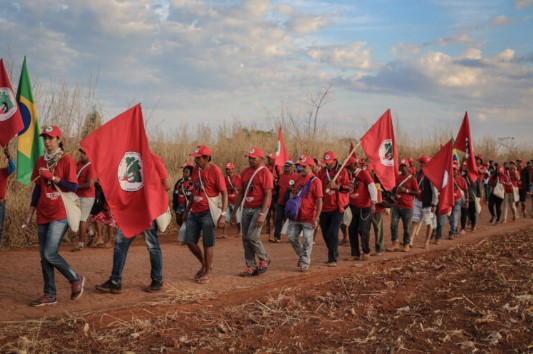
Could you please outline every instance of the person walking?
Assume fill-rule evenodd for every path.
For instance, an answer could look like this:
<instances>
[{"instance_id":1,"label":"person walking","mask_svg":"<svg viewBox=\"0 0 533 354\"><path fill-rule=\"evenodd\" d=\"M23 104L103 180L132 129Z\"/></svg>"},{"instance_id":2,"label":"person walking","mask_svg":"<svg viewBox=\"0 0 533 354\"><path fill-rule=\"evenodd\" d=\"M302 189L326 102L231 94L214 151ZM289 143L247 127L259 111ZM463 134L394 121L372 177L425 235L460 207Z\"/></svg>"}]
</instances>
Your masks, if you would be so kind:
<instances>
[{"instance_id":1,"label":"person walking","mask_svg":"<svg viewBox=\"0 0 533 354\"><path fill-rule=\"evenodd\" d=\"M494 193L496 186L500 183L504 185L509 182L507 175L503 166L497 167L496 165L496 173L492 174L488 182L490 186L489 203L489 210L491 217L489 223L493 225L500 225L501 221L502 212L501 207L504 200L505 196L499 196Z\"/></svg>"},{"instance_id":2,"label":"person walking","mask_svg":"<svg viewBox=\"0 0 533 354\"><path fill-rule=\"evenodd\" d=\"M226 216L226 220L223 237L227 237L227 225L231 222L230 218L232 213L235 208L235 204L237 196L238 190L242 188L241 176L235 172L235 166L233 162L228 162L225 167L226 175L225 180L226 186L228 193L228 207ZM240 223L236 223L239 235L241 232L240 227Z\"/></svg>"},{"instance_id":3,"label":"person walking","mask_svg":"<svg viewBox=\"0 0 533 354\"><path fill-rule=\"evenodd\" d=\"M313 245L314 230L318 228L320 214L322 207L323 190L321 180L316 177L312 171L312 167L316 164L311 157L302 154L296 163L302 168L300 176L296 181L291 191L291 197L301 197L301 203L295 220L289 220L288 233L288 238L298 258L298 264L300 271L305 272L309 269L311 262L311 257ZM303 232L302 243L299 239L299 234Z\"/></svg>"},{"instance_id":4,"label":"person walking","mask_svg":"<svg viewBox=\"0 0 533 354\"><path fill-rule=\"evenodd\" d=\"M7 160L7 166L0 169L0 243L2 240L2 231L4 223L5 218L6 206L6 193L8 177L12 174L16 167L16 165L9 152L9 148L6 146L3 151L5 156Z\"/></svg>"},{"instance_id":5,"label":"person walking","mask_svg":"<svg viewBox=\"0 0 533 354\"><path fill-rule=\"evenodd\" d=\"M126 238L119 227L116 237L113 256L113 264L111 274L108 280L104 283L96 286L97 290L104 293L110 293L117 294L122 292L122 275L130 245L137 236ZM146 230L142 233L149 252L151 269L150 273L151 281L150 285L144 289L147 292L156 292L161 290L163 286L162 261L162 253L158 236L158 228L156 220L153 220L150 228ZM168 173L162 159L154 153L152 153L156 171L151 172L157 174L160 181L167 192L171 189Z\"/></svg>"},{"instance_id":6,"label":"person walking","mask_svg":"<svg viewBox=\"0 0 533 354\"><path fill-rule=\"evenodd\" d=\"M517 162L518 166L518 171L520 176L519 187L519 204L522 217L527 217L526 208L526 202L530 187L531 183L531 178L529 166L524 166L524 159L518 159Z\"/></svg>"},{"instance_id":7,"label":"person walking","mask_svg":"<svg viewBox=\"0 0 533 354\"><path fill-rule=\"evenodd\" d=\"M269 237L269 242L275 243L279 243L281 239L281 234L283 226L286 220L285 213L285 206L290 194L292 193L296 179L300 176L294 172L295 168L293 161L289 160L284 163L283 172L279 175L277 186L278 190L277 192L278 198L276 206L275 227L273 237Z\"/></svg>"},{"instance_id":8,"label":"person walking","mask_svg":"<svg viewBox=\"0 0 533 354\"><path fill-rule=\"evenodd\" d=\"M46 126L40 135L44 141L45 150L44 155L37 160L31 178L35 184L28 213L22 228L26 228L30 223L35 212L37 213L39 249L44 285L43 295L30 303L30 306L38 307L57 304L55 278L55 270L59 271L70 283L71 289L71 300L78 300L82 295L84 290L85 278L76 272L59 253L59 248L68 227L66 210L59 189L64 192L76 192L78 185L75 160L69 155L65 153L61 139L63 134L57 126Z\"/></svg>"},{"instance_id":9,"label":"person walking","mask_svg":"<svg viewBox=\"0 0 533 354\"><path fill-rule=\"evenodd\" d=\"M428 249L432 230L437 227L436 218L436 212L438 201L438 191L428 178L425 177L423 172L422 167L428 163L430 159L427 155L423 155L416 160L420 163L416 174L416 178L420 191L415 197L413 210L411 231L413 230L412 236L410 242L411 247L414 243L414 240L418 233L421 224L425 224L425 239L424 248Z\"/></svg>"},{"instance_id":10,"label":"person walking","mask_svg":"<svg viewBox=\"0 0 533 354\"><path fill-rule=\"evenodd\" d=\"M76 165L78 182L78 188L76 193L80 199L80 205L81 213L80 224L78 234L79 239L77 244L72 250L73 252L82 251L85 244L87 232L87 221L90 215L95 199L95 188L94 186L96 178L96 173L94 168L84 150L80 147L79 152L79 159Z\"/></svg>"},{"instance_id":11,"label":"person walking","mask_svg":"<svg viewBox=\"0 0 533 354\"><path fill-rule=\"evenodd\" d=\"M238 209L242 205L242 216L241 221L243 249L244 249L245 268L239 275L245 277L259 275L265 273L270 265L271 261L264 248L260 238L261 230L264 225L269 210L272 197L272 190L274 186L273 177L272 173L266 168L263 162L264 154L260 148L251 148L245 156L248 158L249 167L244 170L241 174L242 185L244 188L239 189L235 204L235 208L231 216L232 223L236 223Z\"/></svg>"}]
</instances>

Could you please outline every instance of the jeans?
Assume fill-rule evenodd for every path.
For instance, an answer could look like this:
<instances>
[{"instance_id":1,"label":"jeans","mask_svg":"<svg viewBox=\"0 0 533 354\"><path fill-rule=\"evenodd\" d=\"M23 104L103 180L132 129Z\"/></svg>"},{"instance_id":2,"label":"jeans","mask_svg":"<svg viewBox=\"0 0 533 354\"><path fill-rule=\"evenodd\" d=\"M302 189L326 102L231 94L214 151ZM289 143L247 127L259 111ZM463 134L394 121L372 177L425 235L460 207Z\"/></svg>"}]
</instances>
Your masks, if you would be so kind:
<instances>
[{"instance_id":1,"label":"jeans","mask_svg":"<svg viewBox=\"0 0 533 354\"><path fill-rule=\"evenodd\" d=\"M150 256L151 273L150 274L152 280L162 282L163 278L162 273L162 253L157 233L157 224L154 220L152 223L152 227L143 232L143 236L145 240ZM123 232L119 229L116 236L113 259L113 267L110 280L122 281L122 274L125 264L129 248L136 236L129 238L124 237Z\"/></svg>"},{"instance_id":2,"label":"jeans","mask_svg":"<svg viewBox=\"0 0 533 354\"><path fill-rule=\"evenodd\" d=\"M343 218L343 214L337 209L330 212L322 212L320 215L320 219L319 221L322 232L323 238L325 242L328 249L328 262L336 262L338 258L338 235L340 227L340 224Z\"/></svg>"},{"instance_id":3,"label":"jeans","mask_svg":"<svg viewBox=\"0 0 533 354\"><path fill-rule=\"evenodd\" d=\"M409 245L410 241L410 233L412 214L412 208L404 208L392 207L391 210L391 238L392 242L398 242L398 232L399 220L402 220L404 234L403 232L403 245Z\"/></svg>"},{"instance_id":4,"label":"jeans","mask_svg":"<svg viewBox=\"0 0 533 354\"><path fill-rule=\"evenodd\" d=\"M369 244L370 236L371 218L370 207L364 208L358 208L350 205L350 209L352 213L352 220L349 226L348 230L351 249L351 256L359 257L360 255L359 236L361 239L361 247L364 254L370 254L370 248Z\"/></svg>"},{"instance_id":5,"label":"jeans","mask_svg":"<svg viewBox=\"0 0 533 354\"><path fill-rule=\"evenodd\" d=\"M241 224L242 230L242 240L246 266L256 267L256 255L259 260L268 260L269 258L260 239L261 227L256 226L261 208L243 208Z\"/></svg>"},{"instance_id":6,"label":"jeans","mask_svg":"<svg viewBox=\"0 0 533 354\"><path fill-rule=\"evenodd\" d=\"M56 269L71 283L79 280L79 276L67 262L65 259L58 254L59 248L68 226L67 219L63 219L45 224L39 224L38 227L39 251L44 282L44 294L54 297L56 296L54 267Z\"/></svg>"},{"instance_id":7,"label":"jeans","mask_svg":"<svg viewBox=\"0 0 533 354\"><path fill-rule=\"evenodd\" d=\"M296 253L299 257L299 263L301 267L308 267L311 262L311 256L313 245L313 239L314 233L313 224L308 222L302 222L290 220L288 228L288 238L292 246ZM299 240L299 235L303 230L303 244Z\"/></svg>"},{"instance_id":8,"label":"jeans","mask_svg":"<svg viewBox=\"0 0 533 354\"><path fill-rule=\"evenodd\" d=\"M383 252L384 248L383 227L383 212L376 212L371 216L371 221L373 228L375 236L375 253L379 253Z\"/></svg>"},{"instance_id":9,"label":"jeans","mask_svg":"<svg viewBox=\"0 0 533 354\"><path fill-rule=\"evenodd\" d=\"M200 238L200 235L203 234L203 248L211 247L215 247L215 225L212 218L211 214L209 210L206 211L195 214L189 214L187 219L186 228L185 243L190 244L197 244Z\"/></svg>"},{"instance_id":10,"label":"jeans","mask_svg":"<svg viewBox=\"0 0 533 354\"><path fill-rule=\"evenodd\" d=\"M275 225L274 237L279 240L280 240L281 236L281 232L283 227L283 225L286 219L285 214L285 205L276 204L276 208Z\"/></svg>"},{"instance_id":11,"label":"jeans","mask_svg":"<svg viewBox=\"0 0 533 354\"><path fill-rule=\"evenodd\" d=\"M457 230L461 215L461 211L463 203L463 199L459 199L457 200L456 200L451 212L449 219L450 226L449 237L451 237L459 231Z\"/></svg>"},{"instance_id":12,"label":"jeans","mask_svg":"<svg viewBox=\"0 0 533 354\"><path fill-rule=\"evenodd\" d=\"M2 233L5 217L5 211L6 205L5 207L5 202L0 202L0 242L2 239Z\"/></svg>"},{"instance_id":13,"label":"jeans","mask_svg":"<svg viewBox=\"0 0 533 354\"><path fill-rule=\"evenodd\" d=\"M435 240L439 240L442 238L442 234L447 216L447 214L437 214L439 213L436 214L437 226L435 230Z\"/></svg>"}]
</instances>

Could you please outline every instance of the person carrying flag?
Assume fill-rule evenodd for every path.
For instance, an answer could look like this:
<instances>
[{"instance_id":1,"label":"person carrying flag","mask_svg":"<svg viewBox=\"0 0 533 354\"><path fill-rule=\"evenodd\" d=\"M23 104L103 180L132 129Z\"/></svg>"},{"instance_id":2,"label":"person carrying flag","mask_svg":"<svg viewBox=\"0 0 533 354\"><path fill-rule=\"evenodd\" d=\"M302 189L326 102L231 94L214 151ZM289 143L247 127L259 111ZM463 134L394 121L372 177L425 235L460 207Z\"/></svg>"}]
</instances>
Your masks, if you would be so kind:
<instances>
[{"instance_id":1,"label":"person carrying flag","mask_svg":"<svg viewBox=\"0 0 533 354\"><path fill-rule=\"evenodd\" d=\"M242 212L241 223L245 263L245 269L238 275L245 277L260 275L266 272L271 262L270 258L267 254L260 239L261 229L265 223L268 211L270 207L272 196L272 190L274 186L273 177L272 173L267 169L263 163L264 153L260 148L251 148L245 156L248 158L249 167L244 170L241 174L242 186L238 191L235 208L231 216L232 223L236 223L237 212ZM238 210L242 203L241 211Z\"/></svg>"},{"instance_id":2,"label":"person carrying flag","mask_svg":"<svg viewBox=\"0 0 533 354\"><path fill-rule=\"evenodd\" d=\"M345 208L348 204L348 194L350 187L350 179L347 170L341 167L337 159L336 154L332 151L326 151L323 156L323 163L326 165L318 172L318 176L321 181L324 190L322 211L320 215L320 226L324 240L328 249L328 256L327 265L334 268L337 264L338 254L338 235ZM337 179L333 180L337 173L339 173Z\"/></svg>"},{"instance_id":3,"label":"person carrying flag","mask_svg":"<svg viewBox=\"0 0 533 354\"><path fill-rule=\"evenodd\" d=\"M105 283L95 286L100 292L117 294L122 292L122 275L130 245L137 236L126 238L119 225L119 229L116 236L113 257L113 263L111 275ZM162 261L162 253L158 236L158 227L157 222L153 220L150 227L142 233L150 255L151 273L150 271L151 281L149 286L145 288L145 292L156 292L161 290L163 286ZM151 154L155 165L155 172L167 193L171 188L168 173L162 159L154 153Z\"/></svg>"}]
</instances>

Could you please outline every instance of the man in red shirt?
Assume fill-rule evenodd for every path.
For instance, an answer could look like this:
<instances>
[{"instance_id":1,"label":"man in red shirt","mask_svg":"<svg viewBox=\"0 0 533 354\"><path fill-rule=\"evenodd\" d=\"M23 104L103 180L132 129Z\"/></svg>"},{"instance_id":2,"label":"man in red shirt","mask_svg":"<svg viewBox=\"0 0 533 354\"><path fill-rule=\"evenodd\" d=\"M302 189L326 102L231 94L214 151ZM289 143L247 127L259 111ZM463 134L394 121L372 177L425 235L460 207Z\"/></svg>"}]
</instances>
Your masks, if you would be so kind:
<instances>
[{"instance_id":1,"label":"man in red shirt","mask_svg":"<svg viewBox=\"0 0 533 354\"><path fill-rule=\"evenodd\" d=\"M302 168L300 177L296 181L292 189L291 197L301 196L301 202L296 220L289 220L288 234L288 238L299 259L298 264L302 272L306 272L310 266L313 243L314 231L318 228L319 218L322 208L322 204L323 190L321 180L313 174L312 168L315 164L314 160L307 155L303 155L298 159L297 164ZM303 242L299 242L299 235L303 231Z\"/></svg>"},{"instance_id":2,"label":"man in red shirt","mask_svg":"<svg viewBox=\"0 0 533 354\"><path fill-rule=\"evenodd\" d=\"M294 184L296 180L299 176L294 171L294 165L293 161L289 160L285 162L283 169L283 173L279 176L277 184L277 193L278 197L277 201L275 223L275 229L273 238L269 238L269 242L278 243L280 242L282 228L284 223L286 219L285 214L285 206L289 196L292 191Z\"/></svg>"},{"instance_id":3,"label":"man in red shirt","mask_svg":"<svg viewBox=\"0 0 533 354\"><path fill-rule=\"evenodd\" d=\"M270 240L271 224L275 227L276 219L275 221L276 215L276 206L278 198L277 187L278 179L282 172L280 166L276 166L275 163L276 157L275 153L268 154L266 168L272 173L273 179L274 187L272 191L272 201L266 216L265 225L263 232L269 235Z\"/></svg>"},{"instance_id":4,"label":"man in red shirt","mask_svg":"<svg viewBox=\"0 0 533 354\"><path fill-rule=\"evenodd\" d=\"M352 259L356 260L369 260L370 248L369 244L370 238L371 216L375 211L377 200L377 190L374 181L366 169L358 166L352 174L352 178L350 182L349 203L352 216L352 220L348 228L350 242ZM361 239L361 246L359 244L359 236ZM361 254L361 247L363 253Z\"/></svg>"},{"instance_id":5,"label":"man in red shirt","mask_svg":"<svg viewBox=\"0 0 533 354\"><path fill-rule=\"evenodd\" d=\"M223 174L219 167L211 162L212 153L208 146L196 146L194 153L190 153L194 158L195 167L192 172L193 194L183 218L187 223L185 241L189 249L201 264L201 268L194 276L195 281L200 284L204 284L208 283L213 261L213 250L215 243L215 227L224 228L228 204L228 195ZM211 207L208 198L221 198L221 209L222 211L218 220L214 220L209 207L217 208L216 204ZM198 245L199 239L203 231L203 251Z\"/></svg>"},{"instance_id":6,"label":"man in red shirt","mask_svg":"<svg viewBox=\"0 0 533 354\"><path fill-rule=\"evenodd\" d=\"M336 155L333 151L326 151L323 156L324 167L319 171L318 176L321 181L324 190L322 211L320 215L320 226L324 240L328 249L328 258L327 265L333 267L337 265L338 253L338 233L345 209L348 205L348 194L350 186L350 181L348 173L345 168L341 169L341 166L337 160ZM336 181L333 177L340 171Z\"/></svg>"},{"instance_id":7,"label":"man in red shirt","mask_svg":"<svg viewBox=\"0 0 533 354\"><path fill-rule=\"evenodd\" d=\"M2 239L2 231L5 218L5 198L8 178L15 169L16 167L14 160L11 157L7 145L4 149L4 153L7 159L8 163L6 167L0 169L0 242Z\"/></svg>"},{"instance_id":8,"label":"man in red shirt","mask_svg":"<svg viewBox=\"0 0 533 354\"><path fill-rule=\"evenodd\" d=\"M81 212L79 232L79 241L77 246L72 249L73 252L83 250L87 232L87 225L86 223L95 200L95 190L94 183L96 179L96 173L84 150L80 147L79 152L79 159L76 166L77 170L78 184L78 189L76 193L80 199L80 206Z\"/></svg>"},{"instance_id":9,"label":"man in red shirt","mask_svg":"<svg viewBox=\"0 0 533 354\"><path fill-rule=\"evenodd\" d=\"M230 221L230 217L234 209L236 200L237 194L238 189L242 188L241 176L235 173L235 166L232 162L228 162L225 167L226 176L225 178L225 182L228 193L228 207L226 217L226 223L224 229L223 237L227 237L226 233L227 225ZM240 234L240 223L238 223L237 226Z\"/></svg>"},{"instance_id":10,"label":"man in red shirt","mask_svg":"<svg viewBox=\"0 0 533 354\"><path fill-rule=\"evenodd\" d=\"M241 174L242 184L243 188L239 189L235 205L235 209L231 216L232 223L236 221L238 209L242 202L242 214L241 223L243 238L244 255L246 264L244 270L239 275L245 277L259 275L267 271L271 261L264 248L260 238L261 230L265 222L265 218L268 212L271 203L273 184L273 174L264 166L263 161L264 155L262 150L258 148L251 148L245 156L248 157L249 167L244 170ZM260 262L256 262L256 256Z\"/></svg>"},{"instance_id":11,"label":"man in red shirt","mask_svg":"<svg viewBox=\"0 0 533 354\"><path fill-rule=\"evenodd\" d=\"M400 162L400 173L396 180L396 186L393 190L397 203L396 205L391 208L391 235L392 245L387 248L387 251L394 251L400 249L400 245L398 239L398 234L399 220L402 219L403 229L403 243L401 248L405 252L409 252L410 248L410 236L413 207L414 201L413 203L414 196L419 194L420 192L416 179L409 173L406 160L402 159Z\"/></svg>"},{"instance_id":12,"label":"man in red shirt","mask_svg":"<svg viewBox=\"0 0 533 354\"><path fill-rule=\"evenodd\" d=\"M449 220L450 225L450 229L448 239L452 240L459 231L458 227L460 220L461 213L461 209L464 203L466 203L468 196L468 186L465 179L461 175L459 172L459 167L457 163L453 163L454 175L454 197L455 203L452 209ZM440 241L437 238L436 241Z\"/></svg>"}]
</instances>

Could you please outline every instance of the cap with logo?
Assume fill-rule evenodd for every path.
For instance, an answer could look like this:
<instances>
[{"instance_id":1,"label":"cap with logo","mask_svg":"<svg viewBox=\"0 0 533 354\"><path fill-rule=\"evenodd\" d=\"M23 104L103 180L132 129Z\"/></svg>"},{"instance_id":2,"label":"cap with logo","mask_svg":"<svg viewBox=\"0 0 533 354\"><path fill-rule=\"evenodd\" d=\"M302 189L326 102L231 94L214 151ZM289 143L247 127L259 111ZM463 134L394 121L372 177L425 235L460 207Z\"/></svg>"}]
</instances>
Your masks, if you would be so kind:
<instances>
[{"instance_id":1,"label":"cap with logo","mask_svg":"<svg viewBox=\"0 0 533 354\"><path fill-rule=\"evenodd\" d=\"M212 156L211 150L207 146L199 145L201 146L197 146L194 151L190 155L194 157L207 156Z\"/></svg>"},{"instance_id":2,"label":"cap with logo","mask_svg":"<svg viewBox=\"0 0 533 354\"><path fill-rule=\"evenodd\" d=\"M245 156L251 158L259 158L264 157L264 155L263 151L259 148L251 148Z\"/></svg>"},{"instance_id":3,"label":"cap with logo","mask_svg":"<svg viewBox=\"0 0 533 354\"><path fill-rule=\"evenodd\" d=\"M314 159L306 155L301 155L297 161L297 163L295 164L302 166L309 166L313 167L316 166Z\"/></svg>"},{"instance_id":4,"label":"cap with logo","mask_svg":"<svg viewBox=\"0 0 533 354\"><path fill-rule=\"evenodd\" d=\"M46 126L44 127L40 136L42 136L46 135L52 137L57 137L61 138L62 137L62 133L58 127L53 125L49 125L51 126Z\"/></svg>"},{"instance_id":5,"label":"cap with logo","mask_svg":"<svg viewBox=\"0 0 533 354\"><path fill-rule=\"evenodd\" d=\"M225 169L229 169L231 170L235 168L235 166L232 162L228 162L225 166Z\"/></svg>"},{"instance_id":6,"label":"cap with logo","mask_svg":"<svg viewBox=\"0 0 533 354\"><path fill-rule=\"evenodd\" d=\"M336 158L336 154L332 151L326 151L323 156L323 162L325 163L329 163L334 162Z\"/></svg>"}]
</instances>

